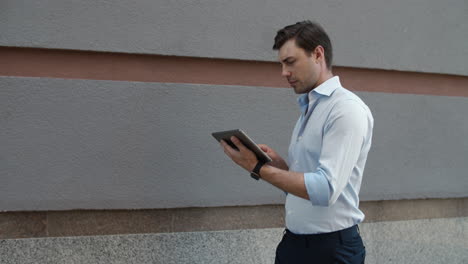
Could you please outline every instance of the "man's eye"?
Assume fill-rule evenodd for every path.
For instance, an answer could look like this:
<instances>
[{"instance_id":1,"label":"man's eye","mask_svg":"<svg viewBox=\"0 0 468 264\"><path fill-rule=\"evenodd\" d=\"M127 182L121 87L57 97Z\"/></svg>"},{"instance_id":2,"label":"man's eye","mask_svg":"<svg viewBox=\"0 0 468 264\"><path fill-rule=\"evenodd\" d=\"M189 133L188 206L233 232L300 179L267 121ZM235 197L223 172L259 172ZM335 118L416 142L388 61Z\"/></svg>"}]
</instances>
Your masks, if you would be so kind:
<instances>
[{"instance_id":1,"label":"man's eye","mask_svg":"<svg viewBox=\"0 0 468 264\"><path fill-rule=\"evenodd\" d=\"M291 65L295 62L294 60L292 61L287 61L286 64Z\"/></svg>"}]
</instances>

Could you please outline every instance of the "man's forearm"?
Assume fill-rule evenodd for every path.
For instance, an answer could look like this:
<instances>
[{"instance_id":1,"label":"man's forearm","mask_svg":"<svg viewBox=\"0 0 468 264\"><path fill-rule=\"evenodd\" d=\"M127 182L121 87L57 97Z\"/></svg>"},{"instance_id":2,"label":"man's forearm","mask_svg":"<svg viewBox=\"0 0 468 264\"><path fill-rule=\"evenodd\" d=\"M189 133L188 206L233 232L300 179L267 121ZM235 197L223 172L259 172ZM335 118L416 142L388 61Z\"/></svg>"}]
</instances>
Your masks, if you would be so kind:
<instances>
[{"instance_id":1,"label":"man's forearm","mask_svg":"<svg viewBox=\"0 0 468 264\"><path fill-rule=\"evenodd\" d=\"M262 179L277 187L286 192L305 199L310 200L305 186L304 177L303 173L287 171L288 170L282 170L268 165L264 165L260 171L260 175Z\"/></svg>"},{"instance_id":2,"label":"man's forearm","mask_svg":"<svg viewBox=\"0 0 468 264\"><path fill-rule=\"evenodd\" d=\"M280 165L276 168L278 168L282 170L289 171L289 168L287 164L285 163ZM275 167L274 165L273 167Z\"/></svg>"}]
</instances>

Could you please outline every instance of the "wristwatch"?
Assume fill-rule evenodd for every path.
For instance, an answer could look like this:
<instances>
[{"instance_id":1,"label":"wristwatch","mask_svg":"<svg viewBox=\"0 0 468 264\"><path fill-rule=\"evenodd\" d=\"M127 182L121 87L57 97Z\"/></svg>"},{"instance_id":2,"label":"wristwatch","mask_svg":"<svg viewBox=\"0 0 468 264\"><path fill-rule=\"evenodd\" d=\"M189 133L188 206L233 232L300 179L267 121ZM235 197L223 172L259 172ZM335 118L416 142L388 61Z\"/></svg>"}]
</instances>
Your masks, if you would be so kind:
<instances>
[{"instance_id":1,"label":"wristwatch","mask_svg":"<svg viewBox=\"0 0 468 264\"><path fill-rule=\"evenodd\" d=\"M250 175L250 176L256 180L259 180L261 178L260 175L260 171L261 167L267 162L262 161L258 161L258 162L253 170Z\"/></svg>"}]
</instances>

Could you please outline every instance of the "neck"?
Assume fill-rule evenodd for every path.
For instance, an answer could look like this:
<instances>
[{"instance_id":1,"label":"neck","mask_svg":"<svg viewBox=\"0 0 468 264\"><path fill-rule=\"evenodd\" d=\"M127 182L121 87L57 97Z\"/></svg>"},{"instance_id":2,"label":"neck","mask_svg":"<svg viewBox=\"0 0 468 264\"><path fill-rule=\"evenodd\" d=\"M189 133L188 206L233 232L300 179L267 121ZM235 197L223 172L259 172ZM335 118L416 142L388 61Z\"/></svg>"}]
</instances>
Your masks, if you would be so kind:
<instances>
[{"instance_id":1,"label":"neck","mask_svg":"<svg viewBox=\"0 0 468 264\"><path fill-rule=\"evenodd\" d=\"M334 76L331 70L329 70L325 68L320 75L319 78L317 82L317 86L321 85L323 83Z\"/></svg>"}]
</instances>

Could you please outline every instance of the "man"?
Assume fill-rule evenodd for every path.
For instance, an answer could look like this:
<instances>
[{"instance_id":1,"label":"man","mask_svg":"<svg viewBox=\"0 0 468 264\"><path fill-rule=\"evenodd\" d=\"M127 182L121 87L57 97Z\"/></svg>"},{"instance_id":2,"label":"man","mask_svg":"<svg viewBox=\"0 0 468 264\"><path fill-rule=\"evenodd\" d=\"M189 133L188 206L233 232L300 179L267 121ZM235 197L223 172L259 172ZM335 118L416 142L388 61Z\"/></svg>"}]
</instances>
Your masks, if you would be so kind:
<instances>
[{"instance_id":1,"label":"man","mask_svg":"<svg viewBox=\"0 0 468 264\"><path fill-rule=\"evenodd\" d=\"M359 209L359 193L363 172L371 142L373 126L373 118L369 109L361 99L351 92L341 86L338 76L332 75L332 47L329 37L320 25L307 21L285 27L277 32L273 49L278 51L278 58L282 66L282 74L297 93L301 114L292 133L287 162L272 149L266 145L258 145L274 160L266 165L258 161L255 155L235 137L230 138L239 150L232 149L225 141L220 142L225 153L236 163L248 171L257 174L264 180L286 192L285 214L286 228L283 238L276 251L276 263L364 263L365 250L357 225L363 221L364 215Z\"/></svg>"}]
</instances>

